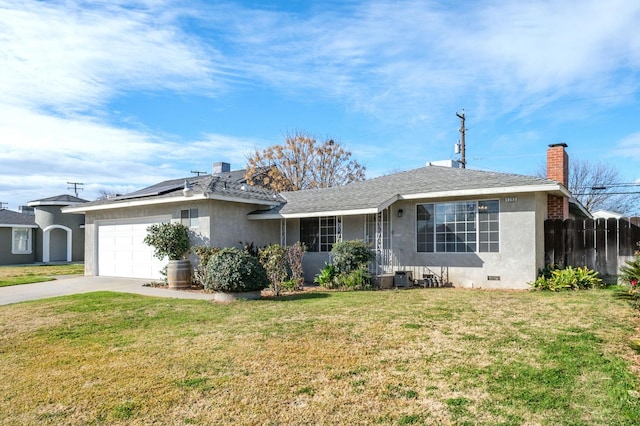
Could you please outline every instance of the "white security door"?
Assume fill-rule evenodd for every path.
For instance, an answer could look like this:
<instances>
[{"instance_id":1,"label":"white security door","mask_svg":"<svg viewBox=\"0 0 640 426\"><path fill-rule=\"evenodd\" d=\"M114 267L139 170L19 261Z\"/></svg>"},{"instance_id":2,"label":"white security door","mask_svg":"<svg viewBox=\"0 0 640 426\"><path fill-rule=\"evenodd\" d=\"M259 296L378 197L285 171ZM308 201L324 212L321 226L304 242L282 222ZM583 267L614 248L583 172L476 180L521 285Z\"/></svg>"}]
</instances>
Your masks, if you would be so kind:
<instances>
[{"instance_id":1,"label":"white security door","mask_svg":"<svg viewBox=\"0 0 640 426\"><path fill-rule=\"evenodd\" d=\"M99 224L98 229L98 268L97 275L104 276L139 278L150 279L161 279L160 270L166 265L166 261L160 260L153 256L153 248L145 244L143 240L147 234L146 228L152 224L168 221L170 219L162 220L154 219L141 220L131 223Z\"/></svg>"}]
</instances>

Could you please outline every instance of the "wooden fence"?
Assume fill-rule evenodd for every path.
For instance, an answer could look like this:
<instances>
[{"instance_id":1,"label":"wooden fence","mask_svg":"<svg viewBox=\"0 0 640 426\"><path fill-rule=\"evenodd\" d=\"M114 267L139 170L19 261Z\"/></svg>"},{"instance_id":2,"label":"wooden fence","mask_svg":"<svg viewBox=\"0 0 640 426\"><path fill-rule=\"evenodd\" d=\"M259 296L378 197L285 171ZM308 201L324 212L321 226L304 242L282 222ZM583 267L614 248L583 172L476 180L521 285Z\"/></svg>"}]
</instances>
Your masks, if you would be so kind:
<instances>
[{"instance_id":1,"label":"wooden fence","mask_svg":"<svg viewBox=\"0 0 640 426\"><path fill-rule=\"evenodd\" d=\"M617 275L619 266L624 265L625 260L630 259L638 248L637 244L640 240L640 218L634 218L612 219L588 219L546 220L544 225L545 237L545 264L553 263L568 266L586 266L597 271L602 275Z\"/></svg>"}]
</instances>

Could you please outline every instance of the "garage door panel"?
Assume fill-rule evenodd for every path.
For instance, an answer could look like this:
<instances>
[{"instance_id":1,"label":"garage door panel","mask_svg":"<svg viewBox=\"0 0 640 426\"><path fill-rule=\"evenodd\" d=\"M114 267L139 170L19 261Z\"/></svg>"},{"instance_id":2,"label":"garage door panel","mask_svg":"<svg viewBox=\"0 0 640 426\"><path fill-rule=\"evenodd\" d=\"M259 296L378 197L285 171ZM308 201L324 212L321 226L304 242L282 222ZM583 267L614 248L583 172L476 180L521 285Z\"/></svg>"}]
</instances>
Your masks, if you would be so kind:
<instances>
[{"instance_id":1,"label":"garage door panel","mask_svg":"<svg viewBox=\"0 0 640 426\"><path fill-rule=\"evenodd\" d=\"M159 223L163 220L153 219L139 223L106 224L98 226L98 274L105 276L129 277L151 279L162 279L160 272L166 262L153 257L153 248L143 243L147 233L147 228L152 224Z\"/></svg>"}]
</instances>

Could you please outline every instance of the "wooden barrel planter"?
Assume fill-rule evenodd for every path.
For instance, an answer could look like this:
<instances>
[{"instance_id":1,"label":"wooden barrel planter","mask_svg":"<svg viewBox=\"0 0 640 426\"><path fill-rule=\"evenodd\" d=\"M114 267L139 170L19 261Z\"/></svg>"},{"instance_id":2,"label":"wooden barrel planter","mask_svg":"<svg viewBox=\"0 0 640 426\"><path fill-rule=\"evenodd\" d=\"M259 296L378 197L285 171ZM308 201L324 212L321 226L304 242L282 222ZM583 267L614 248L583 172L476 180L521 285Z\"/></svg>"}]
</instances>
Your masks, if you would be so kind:
<instances>
[{"instance_id":1,"label":"wooden barrel planter","mask_svg":"<svg viewBox=\"0 0 640 426\"><path fill-rule=\"evenodd\" d=\"M176 289L181 289L190 288L191 284L191 264L189 260L170 260L167 269L167 279L169 288Z\"/></svg>"}]
</instances>

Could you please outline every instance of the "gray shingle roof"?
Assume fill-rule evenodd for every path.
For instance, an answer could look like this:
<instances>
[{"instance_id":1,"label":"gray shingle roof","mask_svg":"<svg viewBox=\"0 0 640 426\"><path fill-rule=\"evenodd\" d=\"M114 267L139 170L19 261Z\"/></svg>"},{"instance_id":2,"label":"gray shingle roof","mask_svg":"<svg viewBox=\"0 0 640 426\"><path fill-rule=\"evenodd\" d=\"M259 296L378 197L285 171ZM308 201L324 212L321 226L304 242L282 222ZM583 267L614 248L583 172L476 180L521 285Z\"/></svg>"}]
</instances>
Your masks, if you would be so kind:
<instances>
[{"instance_id":1,"label":"gray shingle roof","mask_svg":"<svg viewBox=\"0 0 640 426\"><path fill-rule=\"evenodd\" d=\"M0 210L0 226L5 225L28 226L35 226L35 216L31 214L20 213L4 209Z\"/></svg>"},{"instance_id":2,"label":"gray shingle roof","mask_svg":"<svg viewBox=\"0 0 640 426\"><path fill-rule=\"evenodd\" d=\"M46 203L44 204L55 205L53 204L64 206L72 204L85 203L89 200L82 199L68 194L64 194L41 199L31 201L27 204Z\"/></svg>"},{"instance_id":3,"label":"gray shingle roof","mask_svg":"<svg viewBox=\"0 0 640 426\"><path fill-rule=\"evenodd\" d=\"M185 179L196 194L207 194L215 198L225 198L245 200L249 203L259 201L272 203L277 202L284 202L284 199L272 191L260 187L250 186L236 180L225 179L219 175L204 175L200 176L175 179L164 181L136 191L109 199L89 202L77 208L123 204L138 200L164 200L170 198L184 198L183 192Z\"/></svg>"},{"instance_id":4,"label":"gray shingle roof","mask_svg":"<svg viewBox=\"0 0 640 426\"><path fill-rule=\"evenodd\" d=\"M435 166L429 166L353 183L342 187L281 193L287 204L271 211L269 213L294 214L333 211L342 211L377 208L399 196L409 196L413 194L431 194L454 191L468 191L546 185L557 187L557 182L543 178L486 171Z\"/></svg>"}]
</instances>

